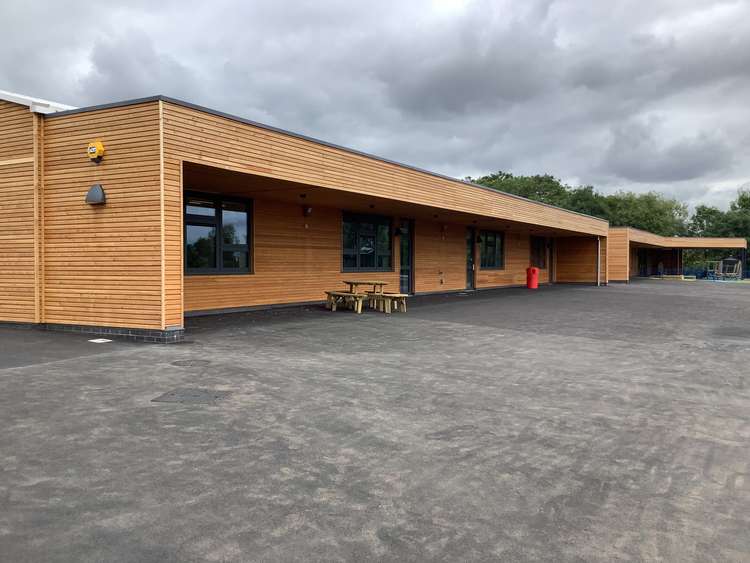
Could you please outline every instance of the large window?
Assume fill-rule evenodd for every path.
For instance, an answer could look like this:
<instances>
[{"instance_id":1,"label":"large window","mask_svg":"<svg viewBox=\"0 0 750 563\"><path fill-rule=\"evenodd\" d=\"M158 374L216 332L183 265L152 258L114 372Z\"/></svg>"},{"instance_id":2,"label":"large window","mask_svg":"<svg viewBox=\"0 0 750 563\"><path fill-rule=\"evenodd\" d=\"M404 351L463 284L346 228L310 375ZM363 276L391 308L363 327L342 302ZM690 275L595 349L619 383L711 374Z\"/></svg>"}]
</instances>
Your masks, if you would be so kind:
<instances>
[{"instance_id":1,"label":"large window","mask_svg":"<svg viewBox=\"0 0 750 563\"><path fill-rule=\"evenodd\" d=\"M251 259L250 252L250 237L251 203L248 201L224 198L210 195L188 194L185 199L185 271L189 274L233 274L250 272Z\"/></svg>"},{"instance_id":2,"label":"large window","mask_svg":"<svg viewBox=\"0 0 750 563\"><path fill-rule=\"evenodd\" d=\"M344 213L342 227L343 232L342 243L343 252L342 265L343 271L391 271L392 264L391 220L387 217Z\"/></svg>"},{"instance_id":3,"label":"large window","mask_svg":"<svg viewBox=\"0 0 750 563\"><path fill-rule=\"evenodd\" d=\"M503 233L488 231L482 231L480 235L480 267L483 269L504 269L504 240Z\"/></svg>"},{"instance_id":4,"label":"large window","mask_svg":"<svg viewBox=\"0 0 750 563\"><path fill-rule=\"evenodd\" d=\"M532 236L530 239L530 249L531 257L530 255L531 266L537 267L541 269L546 269L547 257L547 239L543 237Z\"/></svg>"}]
</instances>

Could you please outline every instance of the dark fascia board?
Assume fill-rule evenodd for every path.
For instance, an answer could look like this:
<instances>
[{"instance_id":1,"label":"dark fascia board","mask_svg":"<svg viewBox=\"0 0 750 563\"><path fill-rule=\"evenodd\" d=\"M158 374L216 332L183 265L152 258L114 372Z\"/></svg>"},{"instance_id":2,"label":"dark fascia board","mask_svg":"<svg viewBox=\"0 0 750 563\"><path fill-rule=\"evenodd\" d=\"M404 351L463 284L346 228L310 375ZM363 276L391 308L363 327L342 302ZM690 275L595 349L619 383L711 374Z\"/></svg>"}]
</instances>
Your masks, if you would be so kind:
<instances>
[{"instance_id":1,"label":"dark fascia board","mask_svg":"<svg viewBox=\"0 0 750 563\"><path fill-rule=\"evenodd\" d=\"M452 177L368 153L269 125L167 96L161 95L145 97L98 105L77 108L44 115L45 119L134 105L160 101L169 103L256 127L288 136L305 140L317 144L396 166L449 181L495 193L500 193L516 199L596 220L609 225L608 220L578 212L569 210L485 186Z\"/></svg>"}]
</instances>

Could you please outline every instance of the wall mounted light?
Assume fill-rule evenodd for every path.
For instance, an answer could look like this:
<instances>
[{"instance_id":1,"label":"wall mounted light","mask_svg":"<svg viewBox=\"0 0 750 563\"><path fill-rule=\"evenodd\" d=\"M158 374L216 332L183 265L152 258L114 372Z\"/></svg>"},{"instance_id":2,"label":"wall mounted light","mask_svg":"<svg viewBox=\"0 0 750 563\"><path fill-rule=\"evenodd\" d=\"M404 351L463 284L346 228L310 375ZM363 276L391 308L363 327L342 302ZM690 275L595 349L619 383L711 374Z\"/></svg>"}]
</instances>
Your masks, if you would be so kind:
<instances>
[{"instance_id":1,"label":"wall mounted light","mask_svg":"<svg viewBox=\"0 0 750 563\"><path fill-rule=\"evenodd\" d=\"M106 195L104 190L101 184L93 184L86 194L85 203L92 205L104 205L106 202Z\"/></svg>"}]
</instances>

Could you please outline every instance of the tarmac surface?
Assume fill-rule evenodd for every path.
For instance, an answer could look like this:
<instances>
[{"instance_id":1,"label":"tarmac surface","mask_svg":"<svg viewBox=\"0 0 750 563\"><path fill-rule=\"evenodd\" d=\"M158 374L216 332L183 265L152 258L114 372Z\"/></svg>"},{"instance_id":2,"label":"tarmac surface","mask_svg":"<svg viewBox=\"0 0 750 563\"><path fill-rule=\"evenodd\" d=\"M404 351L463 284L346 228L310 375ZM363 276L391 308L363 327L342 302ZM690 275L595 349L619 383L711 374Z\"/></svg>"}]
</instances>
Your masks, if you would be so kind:
<instances>
[{"instance_id":1,"label":"tarmac surface","mask_svg":"<svg viewBox=\"0 0 750 563\"><path fill-rule=\"evenodd\" d=\"M750 561L750 285L648 281L606 287L558 286L532 291L512 289L413 298L407 314L332 312L310 307L188 319L186 344L160 345L117 341L94 345L86 335L0 328L0 562L339 561Z\"/></svg>"}]
</instances>

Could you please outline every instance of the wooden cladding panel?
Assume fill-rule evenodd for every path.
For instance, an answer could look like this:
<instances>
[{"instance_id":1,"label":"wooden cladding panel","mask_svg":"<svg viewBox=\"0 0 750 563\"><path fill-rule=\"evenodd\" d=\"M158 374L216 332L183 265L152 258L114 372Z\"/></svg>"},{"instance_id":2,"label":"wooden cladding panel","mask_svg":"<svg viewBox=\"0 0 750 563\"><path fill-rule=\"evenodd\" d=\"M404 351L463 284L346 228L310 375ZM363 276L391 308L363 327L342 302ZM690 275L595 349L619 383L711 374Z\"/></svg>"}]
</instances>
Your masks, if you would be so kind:
<instances>
[{"instance_id":1,"label":"wooden cladding panel","mask_svg":"<svg viewBox=\"0 0 750 563\"><path fill-rule=\"evenodd\" d=\"M610 229L608 238L609 252L608 276L611 281L627 281L629 278L629 251L630 247L627 229Z\"/></svg>"},{"instance_id":2,"label":"wooden cladding panel","mask_svg":"<svg viewBox=\"0 0 750 563\"><path fill-rule=\"evenodd\" d=\"M416 293L458 290L466 289L466 226L454 224L445 224L433 221L415 220L414 264L415 268L415 289Z\"/></svg>"},{"instance_id":3,"label":"wooden cladding panel","mask_svg":"<svg viewBox=\"0 0 750 563\"><path fill-rule=\"evenodd\" d=\"M663 236L629 227L615 227L610 229L612 231L618 231L627 230L628 236L631 243L636 243L665 248L747 248L747 242L745 238L699 237L671 237Z\"/></svg>"},{"instance_id":4,"label":"wooden cladding panel","mask_svg":"<svg viewBox=\"0 0 750 563\"><path fill-rule=\"evenodd\" d=\"M480 189L455 181L441 178L325 145L261 128L227 118L166 102L164 106L164 145L166 158L180 159L258 175L434 207L580 232L607 235L606 222L497 192Z\"/></svg>"},{"instance_id":5,"label":"wooden cladding panel","mask_svg":"<svg viewBox=\"0 0 750 563\"><path fill-rule=\"evenodd\" d=\"M164 271L165 277L164 286L165 327L183 326L183 211L181 169L181 163L173 159L164 159L164 212L165 216L164 247Z\"/></svg>"},{"instance_id":6,"label":"wooden cladding panel","mask_svg":"<svg viewBox=\"0 0 750 563\"><path fill-rule=\"evenodd\" d=\"M95 325L163 329L162 308L162 227L160 197L160 147L158 103L149 103L45 119L44 208L44 321L50 323ZM89 162L85 152L87 144L94 139L102 139L106 151L104 159L99 165ZM84 199L89 187L96 183L103 185L107 198L105 206L86 205Z\"/></svg>"},{"instance_id":7,"label":"wooden cladding panel","mask_svg":"<svg viewBox=\"0 0 750 563\"><path fill-rule=\"evenodd\" d=\"M256 198L254 202L254 273L234 275L186 275L184 279L185 311L192 311L323 300L325 291L345 287L343 280L352 278L381 279L388 282L387 290L397 291L399 286L399 272L341 273L342 251L342 218L340 209L317 207L311 216L303 217L300 206ZM394 263L398 263L398 245L394 247Z\"/></svg>"},{"instance_id":8,"label":"wooden cladding panel","mask_svg":"<svg viewBox=\"0 0 750 563\"><path fill-rule=\"evenodd\" d=\"M35 218L34 205L35 177L33 157L34 153L34 117L27 107L0 101L0 215L2 219L0 230L0 321L35 322Z\"/></svg>"},{"instance_id":9,"label":"wooden cladding panel","mask_svg":"<svg viewBox=\"0 0 750 563\"><path fill-rule=\"evenodd\" d=\"M503 270L481 269L478 254L476 262L478 269L476 280L478 288L492 287L508 285L526 285L526 270L530 265L531 242L528 233L512 232L505 232L505 264ZM539 278L540 284L549 282L548 268L540 269ZM549 266L549 253L547 262Z\"/></svg>"},{"instance_id":10,"label":"wooden cladding panel","mask_svg":"<svg viewBox=\"0 0 750 563\"><path fill-rule=\"evenodd\" d=\"M323 300L324 291L344 287L343 280L352 278L383 279L389 283L387 290L397 291L399 282L398 269L391 272L341 273L341 210L319 207L307 218L303 217L298 205L261 199L254 199L254 273L235 275L187 275L184 279L185 311L194 311ZM465 226L416 219L414 236L415 288L418 293L459 290L466 288L466 255ZM477 287L495 287L525 284L525 269L529 264L529 238L527 234L508 232L506 236L506 266L504 270L480 270L477 275ZM398 244L394 244L394 263L399 264ZM548 280L545 269L541 281Z\"/></svg>"},{"instance_id":11,"label":"wooden cladding panel","mask_svg":"<svg viewBox=\"0 0 750 563\"><path fill-rule=\"evenodd\" d=\"M597 241L595 237L564 237L556 239L557 249L557 281L569 283L596 283L597 272L596 267ZM602 275L601 282L605 282L604 273L606 269L606 262L603 262L601 268ZM606 241L602 241L602 258L606 259L605 253Z\"/></svg>"}]
</instances>

